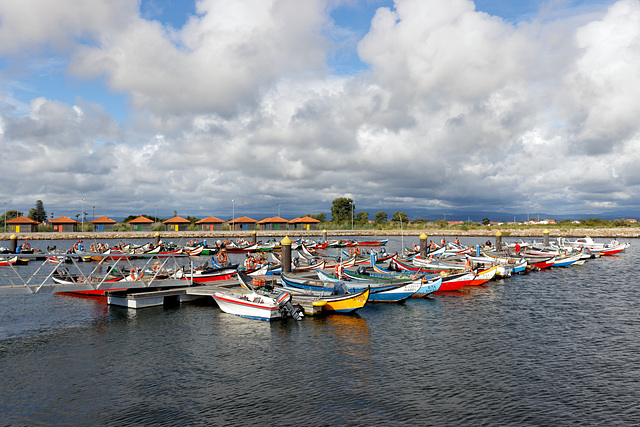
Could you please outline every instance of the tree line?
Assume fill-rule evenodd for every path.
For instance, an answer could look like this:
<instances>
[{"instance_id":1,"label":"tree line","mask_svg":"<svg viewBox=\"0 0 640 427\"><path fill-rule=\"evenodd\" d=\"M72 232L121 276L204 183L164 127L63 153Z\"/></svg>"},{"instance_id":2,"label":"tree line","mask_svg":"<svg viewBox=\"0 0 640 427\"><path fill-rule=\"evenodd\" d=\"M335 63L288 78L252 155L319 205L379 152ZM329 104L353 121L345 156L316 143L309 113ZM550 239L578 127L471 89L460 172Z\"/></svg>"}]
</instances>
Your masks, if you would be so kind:
<instances>
[{"instance_id":1,"label":"tree line","mask_svg":"<svg viewBox=\"0 0 640 427\"><path fill-rule=\"evenodd\" d=\"M398 211L394 212L389 222L388 215L385 211L379 211L373 215L372 225L369 221L369 213L362 211L356 211L353 199L344 197L333 199L331 209L331 217L329 221L325 213L303 215L315 219L330 226L347 228L356 227L390 225L403 227L409 224L408 215L404 212ZM579 226L594 228L628 227L639 226L624 219L605 220L598 218L580 219ZM37 200L34 207L29 210L27 217L42 223L48 218L42 200ZM434 221L430 221L419 218L411 221L412 226L422 226L427 224L443 229L450 227L449 223L442 219ZM0 228L4 228L7 222L24 214L18 210L8 210L0 215ZM461 225L462 229L478 226L487 226L490 222L489 218L484 218L479 224L471 221L466 221ZM555 227L575 227L575 224L568 220L556 222ZM165 220L154 216L144 214L143 216L157 222ZM138 217L137 215L130 215L121 222L126 223ZM187 216L186 219L192 223L199 221L197 217ZM177 211L174 211L174 216L177 216Z\"/></svg>"}]
</instances>

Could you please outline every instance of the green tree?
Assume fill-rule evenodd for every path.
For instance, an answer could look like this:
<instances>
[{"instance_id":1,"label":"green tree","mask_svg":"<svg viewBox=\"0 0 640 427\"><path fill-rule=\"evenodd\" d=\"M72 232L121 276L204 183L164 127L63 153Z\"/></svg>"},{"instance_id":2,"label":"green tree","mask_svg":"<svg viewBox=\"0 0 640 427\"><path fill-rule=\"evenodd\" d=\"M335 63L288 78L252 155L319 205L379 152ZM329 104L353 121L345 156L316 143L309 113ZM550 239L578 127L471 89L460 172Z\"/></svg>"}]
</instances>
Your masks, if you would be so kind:
<instances>
[{"instance_id":1,"label":"green tree","mask_svg":"<svg viewBox=\"0 0 640 427\"><path fill-rule=\"evenodd\" d=\"M331 220L334 223L344 222L351 221L352 216L353 204L353 199L343 197L334 199L332 203L331 214L332 215Z\"/></svg>"},{"instance_id":2,"label":"green tree","mask_svg":"<svg viewBox=\"0 0 640 427\"><path fill-rule=\"evenodd\" d=\"M374 214L374 222L375 224L379 224L385 222L387 222L387 217L388 219L387 213L383 211L380 211Z\"/></svg>"},{"instance_id":3,"label":"green tree","mask_svg":"<svg viewBox=\"0 0 640 427\"><path fill-rule=\"evenodd\" d=\"M368 213L363 211L359 211L361 212L357 212L355 220L357 223L363 225L367 223L368 221Z\"/></svg>"},{"instance_id":4,"label":"green tree","mask_svg":"<svg viewBox=\"0 0 640 427\"><path fill-rule=\"evenodd\" d=\"M35 204L35 208L30 209L28 214L28 218L32 219L41 223L45 221L47 217L47 214L44 208L43 203L41 200L37 200Z\"/></svg>"},{"instance_id":5,"label":"green tree","mask_svg":"<svg viewBox=\"0 0 640 427\"><path fill-rule=\"evenodd\" d=\"M442 229L444 228L448 228L449 225L447 221L443 219L440 219L436 221L437 226Z\"/></svg>"},{"instance_id":6,"label":"green tree","mask_svg":"<svg viewBox=\"0 0 640 427\"><path fill-rule=\"evenodd\" d=\"M612 225L615 227L630 227L631 224L627 220L623 219L615 219L612 221Z\"/></svg>"},{"instance_id":7,"label":"green tree","mask_svg":"<svg viewBox=\"0 0 640 427\"><path fill-rule=\"evenodd\" d=\"M5 222L12 219L16 218L19 216L19 212L15 210L9 210L2 214L0 217L1 218L0 225L2 227L2 231L6 230L5 229Z\"/></svg>"},{"instance_id":8,"label":"green tree","mask_svg":"<svg viewBox=\"0 0 640 427\"><path fill-rule=\"evenodd\" d=\"M487 225L489 225L491 221L490 220L490 219L486 217L482 220L482 224L486 226Z\"/></svg>"},{"instance_id":9,"label":"green tree","mask_svg":"<svg viewBox=\"0 0 640 427\"><path fill-rule=\"evenodd\" d=\"M400 222L401 220L403 224L406 224L408 221L408 217L406 213L404 212L395 211L393 215L391 220L395 222Z\"/></svg>"}]
</instances>

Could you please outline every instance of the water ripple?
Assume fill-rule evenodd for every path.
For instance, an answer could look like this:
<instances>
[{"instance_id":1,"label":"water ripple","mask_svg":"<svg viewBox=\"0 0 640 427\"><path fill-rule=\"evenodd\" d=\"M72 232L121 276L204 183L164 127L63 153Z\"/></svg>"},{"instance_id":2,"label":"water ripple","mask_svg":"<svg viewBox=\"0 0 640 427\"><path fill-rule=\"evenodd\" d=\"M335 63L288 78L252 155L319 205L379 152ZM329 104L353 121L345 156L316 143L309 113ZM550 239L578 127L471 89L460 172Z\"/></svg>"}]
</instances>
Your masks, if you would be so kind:
<instances>
[{"instance_id":1,"label":"water ripple","mask_svg":"<svg viewBox=\"0 0 640 427\"><path fill-rule=\"evenodd\" d=\"M635 425L640 419L640 371L639 308L635 281L640 245L635 239L629 252L620 256L590 261L582 266L538 272L422 300L410 300L403 304L369 304L355 316L334 315L300 321L258 322L222 313L215 304L187 304L170 310L161 307L135 311L106 306L90 300L42 296L0 298L0 364L4 376L0 388L0 424L37 425L295 425L539 425L576 424L599 425Z\"/></svg>"}]
</instances>

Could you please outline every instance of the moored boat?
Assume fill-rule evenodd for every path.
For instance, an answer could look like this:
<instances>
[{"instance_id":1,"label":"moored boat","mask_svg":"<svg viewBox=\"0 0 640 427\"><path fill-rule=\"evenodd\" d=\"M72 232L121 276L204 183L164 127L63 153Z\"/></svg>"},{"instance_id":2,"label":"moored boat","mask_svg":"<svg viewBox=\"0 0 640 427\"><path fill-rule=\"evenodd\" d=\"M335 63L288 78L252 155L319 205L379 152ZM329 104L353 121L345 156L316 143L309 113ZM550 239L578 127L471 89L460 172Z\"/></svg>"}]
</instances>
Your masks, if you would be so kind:
<instances>
[{"instance_id":1,"label":"moored boat","mask_svg":"<svg viewBox=\"0 0 640 427\"><path fill-rule=\"evenodd\" d=\"M225 292L214 292L213 297L222 311L226 313L257 320L269 321L286 317L292 317L297 320L301 320L305 316L300 309L292 306L291 301L291 294L284 292L280 294L276 298L238 287L230 289Z\"/></svg>"}]
</instances>

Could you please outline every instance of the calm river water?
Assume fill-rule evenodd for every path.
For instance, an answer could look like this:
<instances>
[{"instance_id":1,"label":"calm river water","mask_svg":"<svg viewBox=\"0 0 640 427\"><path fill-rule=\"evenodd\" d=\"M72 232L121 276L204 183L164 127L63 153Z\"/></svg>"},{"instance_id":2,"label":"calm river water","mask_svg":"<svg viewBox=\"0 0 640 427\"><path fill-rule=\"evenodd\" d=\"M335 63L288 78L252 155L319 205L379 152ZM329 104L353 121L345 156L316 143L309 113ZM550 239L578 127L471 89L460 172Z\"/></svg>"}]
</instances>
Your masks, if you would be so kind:
<instances>
[{"instance_id":1,"label":"calm river water","mask_svg":"<svg viewBox=\"0 0 640 427\"><path fill-rule=\"evenodd\" d=\"M638 425L640 421L640 304L637 282L640 240L630 238L631 248L621 255L589 261L585 265L521 275L455 293L390 305L368 305L355 316L336 315L266 323L223 314L213 302L133 310L107 306L103 301L50 295L0 296L0 425L505 425ZM400 250L401 237L391 237L387 251ZM487 239L462 238L462 244L477 244ZM417 237L404 237L404 245L418 243ZM44 248L50 242L31 242Z\"/></svg>"}]
</instances>

